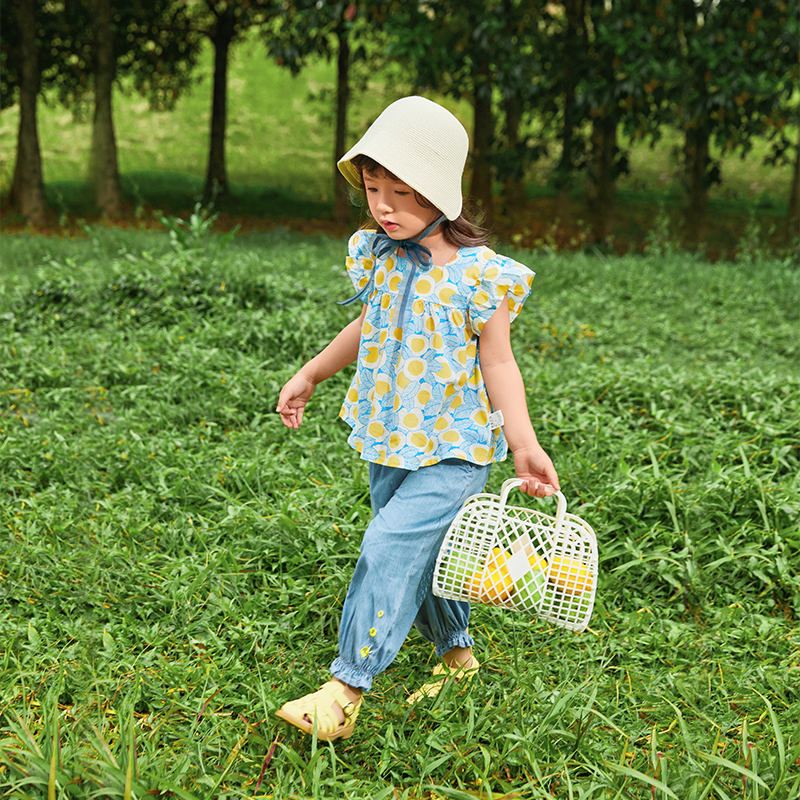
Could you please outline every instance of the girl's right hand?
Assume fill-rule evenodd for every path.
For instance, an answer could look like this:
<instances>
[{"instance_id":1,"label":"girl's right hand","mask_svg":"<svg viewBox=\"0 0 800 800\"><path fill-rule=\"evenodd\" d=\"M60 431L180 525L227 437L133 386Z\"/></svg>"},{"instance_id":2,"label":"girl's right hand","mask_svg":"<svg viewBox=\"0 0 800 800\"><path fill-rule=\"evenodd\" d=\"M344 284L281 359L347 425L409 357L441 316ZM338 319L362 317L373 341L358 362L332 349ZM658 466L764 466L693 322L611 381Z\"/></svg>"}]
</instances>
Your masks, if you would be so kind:
<instances>
[{"instance_id":1,"label":"girl's right hand","mask_svg":"<svg viewBox=\"0 0 800 800\"><path fill-rule=\"evenodd\" d=\"M302 375L302 371L294 375L284 386L280 394L276 410L281 416L281 420L286 427L297 429L302 422L304 409L315 388L315 384Z\"/></svg>"}]
</instances>

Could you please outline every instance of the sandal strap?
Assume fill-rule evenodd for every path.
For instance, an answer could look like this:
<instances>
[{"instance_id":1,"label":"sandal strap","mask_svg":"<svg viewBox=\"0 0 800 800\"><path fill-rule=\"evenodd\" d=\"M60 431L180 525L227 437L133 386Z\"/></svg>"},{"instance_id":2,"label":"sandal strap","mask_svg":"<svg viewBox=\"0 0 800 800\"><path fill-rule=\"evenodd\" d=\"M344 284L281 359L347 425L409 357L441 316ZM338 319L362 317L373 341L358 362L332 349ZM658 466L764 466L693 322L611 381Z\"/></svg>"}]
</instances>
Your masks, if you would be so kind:
<instances>
[{"instance_id":1,"label":"sandal strap","mask_svg":"<svg viewBox=\"0 0 800 800\"><path fill-rule=\"evenodd\" d=\"M407 702L412 705L425 697L434 697L438 695L446 682L451 679L457 683L463 680L471 681L481 665L473 654L471 665L467 667L460 665L456 667L450 667L441 662L433 668L433 675L437 680L425 684L408 698Z\"/></svg>"},{"instance_id":2,"label":"sandal strap","mask_svg":"<svg viewBox=\"0 0 800 800\"><path fill-rule=\"evenodd\" d=\"M329 681L315 692L289 702L280 709L298 720L303 720L304 715L308 717L312 726L316 714L316 728L318 733L330 735L337 733L344 729L352 728L356 721L360 707L347 698L344 688L341 684L335 681ZM344 715L344 722L340 723L333 707L334 702L339 705Z\"/></svg>"}]
</instances>

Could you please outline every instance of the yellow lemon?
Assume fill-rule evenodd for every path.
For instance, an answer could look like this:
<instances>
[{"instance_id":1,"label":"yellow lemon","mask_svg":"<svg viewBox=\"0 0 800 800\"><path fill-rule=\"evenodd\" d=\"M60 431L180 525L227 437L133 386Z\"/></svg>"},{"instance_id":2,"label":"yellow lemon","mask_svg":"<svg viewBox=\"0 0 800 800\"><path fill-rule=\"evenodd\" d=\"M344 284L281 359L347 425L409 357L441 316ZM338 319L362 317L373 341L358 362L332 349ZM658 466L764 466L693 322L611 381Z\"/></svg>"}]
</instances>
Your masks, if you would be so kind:
<instances>
[{"instance_id":1,"label":"yellow lemon","mask_svg":"<svg viewBox=\"0 0 800 800\"><path fill-rule=\"evenodd\" d=\"M424 337L418 336L412 336L409 341L409 345L411 350L415 353L419 353L423 352L426 348L427 343Z\"/></svg>"},{"instance_id":2,"label":"yellow lemon","mask_svg":"<svg viewBox=\"0 0 800 800\"><path fill-rule=\"evenodd\" d=\"M367 353L364 357L364 362L371 364L376 363L380 355L380 349L374 346L367 346Z\"/></svg>"},{"instance_id":3,"label":"yellow lemon","mask_svg":"<svg viewBox=\"0 0 800 800\"><path fill-rule=\"evenodd\" d=\"M406 369L409 375L416 377L422 376L426 369L426 365L424 361L420 359L409 359L406 363Z\"/></svg>"},{"instance_id":4,"label":"yellow lemon","mask_svg":"<svg viewBox=\"0 0 800 800\"><path fill-rule=\"evenodd\" d=\"M405 428L410 429L414 429L419 427L422 421L420 415L415 412L409 412L403 416L402 421Z\"/></svg>"},{"instance_id":5,"label":"yellow lemon","mask_svg":"<svg viewBox=\"0 0 800 800\"><path fill-rule=\"evenodd\" d=\"M416 288L419 295L426 295L430 293L433 289L434 283L427 277L422 277L417 280Z\"/></svg>"},{"instance_id":6,"label":"yellow lemon","mask_svg":"<svg viewBox=\"0 0 800 800\"><path fill-rule=\"evenodd\" d=\"M428 443L428 438L423 432L417 432L411 435L410 440L413 445L421 449L425 448Z\"/></svg>"},{"instance_id":7,"label":"yellow lemon","mask_svg":"<svg viewBox=\"0 0 800 800\"><path fill-rule=\"evenodd\" d=\"M488 558L484 570L475 572L470 579L466 582L465 587L470 596L487 604L495 604L507 601L513 590L513 582L506 564L509 555L500 547L495 547Z\"/></svg>"},{"instance_id":8,"label":"yellow lemon","mask_svg":"<svg viewBox=\"0 0 800 800\"><path fill-rule=\"evenodd\" d=\"M593 585L592 578L586 566L579 561L562 556L554 556L552 560L552 568L548 578L566 593L575 594L591 591Z\"/></svg>"},{"instance_id":9,"label":"yellow lemon","mask_svg":"<svg viewBox=\"0 0 800 800\"><path fill-rule=\"evenodd\" d=\"M440 290L438 294L440 302L444 304L448 304L456 293L455 289L451 287L445 287Z\"/></svg>"},{"instance_id":10,"label":"yellow lemon","mask_svg":"<svg viewBox=\"0 0 800 800\"><path fill-rule=\"evenodd\" d=\"M464 276L470 279L476 281L480 279L480 268L478 265L474 265L464 270Z\"/></svg>"},{"instance_id":11,"label":"yellow lemon","mask_svg":"<svg viewBox=\"0 0 800 800\"><path fill-rule=\"evenodd\" d=\"M479 446L475 446L472 451L472 455L476 462L482 464L488 462L489 458L489 453L487 449Z\"/></svg>"},{"instance_id":12,"label":"yellow lemon","mask_svg":"<svg viewBox=\"0 0 800 800\"><path fill-rule=\"evenodd\" d=\"M436 374L437 377L443 380L447 380L453 377L453 372L451 368L447 362L442 362L441 368Z\"/></svg>"},{"instance_id":13,"label":"yellow lemon","mask_svg":"<svg viewBox=\"0 0 800 800\"><path fill-rule=\"evenodd\" d=\"M378 438L382 437L385 433L385 429L381 424L377 422L372 422L368 427L368 431L371 436Z\"/></svg>"}]
</instances>

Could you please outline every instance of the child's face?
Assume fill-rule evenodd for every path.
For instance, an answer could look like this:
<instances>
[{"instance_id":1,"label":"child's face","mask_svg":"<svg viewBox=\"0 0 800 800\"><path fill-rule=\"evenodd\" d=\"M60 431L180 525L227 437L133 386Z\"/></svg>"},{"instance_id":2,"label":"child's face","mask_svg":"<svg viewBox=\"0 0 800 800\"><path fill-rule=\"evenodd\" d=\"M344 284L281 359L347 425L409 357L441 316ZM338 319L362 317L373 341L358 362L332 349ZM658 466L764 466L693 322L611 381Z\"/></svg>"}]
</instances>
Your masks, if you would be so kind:
<instances>
[{"instance_id":1,"label":"child's face","mask_svg":"<svg viewBox=\"0 0 800 800\"><path fill-rule=\"evenodd\" d=\"M440 216L437 210L419 205L415 191L405 183L394 177L385 176L380 177L365 170L362 175L370 211L374 219L391 238L399 240L414 238Z\"/></svg>"}]
</instances>

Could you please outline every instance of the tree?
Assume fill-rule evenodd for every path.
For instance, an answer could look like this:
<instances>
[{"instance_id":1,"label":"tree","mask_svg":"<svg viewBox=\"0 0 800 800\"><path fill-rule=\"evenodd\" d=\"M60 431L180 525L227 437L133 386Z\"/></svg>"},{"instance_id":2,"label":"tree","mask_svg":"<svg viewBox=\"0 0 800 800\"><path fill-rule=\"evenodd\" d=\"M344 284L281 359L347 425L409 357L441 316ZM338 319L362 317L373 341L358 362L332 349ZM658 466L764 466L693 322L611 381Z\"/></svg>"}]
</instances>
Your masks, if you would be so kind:
<instances>
[{"instance_id":1,"label":"tree","mask_svg":"<svg viewBox=\"0 0 800 800\"><path fill-rule=\"evenodd\" d=\"M35 23L27 28L49 46L38 49L38 92L47 91L51 98L68 108L79 109L93 95L95 108L90 161L90 176L94 184L97 205L105 215L117 213L120 205L119 179L111 102L113 87L121 70L132 79L133 88L150 99L152 105L163 108L171 105L188 84L190 70L196 61L198 46L187 34L184 5L173 0L87 0L72 2L51 0L39 6ZM20 94L22 75L15 65L20 64L19 45L24 39L6 17L1 31L3 68L0 84L0 104L3 108L13 103ZM35 130L28 124L18 146L17 164L26 163L27 154L34 149ZM30 186L36 180L25 178L23 185Z\"/></svg>"},{"instance_id":2,"label":"tree","mask_svg":"<svg viewBox=\"0 0 800 800\"><path fill-rule=\"evenodd\" d=\"M616 179L628 171L628 153L619 147L618 136L621 126L631 138L656 140L660 134L660 123L669 119L664 111L664 91L653 77L658 54L653 45L658 36L663 17L662 9L642 0L611 0L613 2L588 6L586 59L582 76L577 89L578 118L582 123L589 122L591 127L586 148L587 194L593 241L605 242L611 232L616 201Z\"/></svg>"},{"instance_id":3,"label":"tree","mask_svg":"<svg viewBox=\"0 0 800 800\"><path fill-rule=\"evenodd\" d=\"M207 37L212 43L214 50L214 65L212 89L212 106L208 161L203 195L208 199L220 195L225 196L230 193L227 171L225 142L227 126L227 106L228 70L231 48L249 29L263 27L280 12L282 4L279 0L200 0L189 7L192 16L190 26L193 31Z\"/></svg>"},{"instance_id":4,"label":"tree","mask_svg":"<svg viewBox=\"0 0 800 800\"><path fill-rule=\"evenodd\" d=\"M795 90L798 71L797 51L797 0L766 0L756 6L736 0L677 0L671 4L663 0L658 7L662 8L669 32L677 37L681 47L663 64L662 73L671 90L677 122L684 134L683 156L687 191L686 217L689 241L700 244L705 234L709 187L722 179L720 164L709 155L712 138L723 152L748 152L755 137L766 135L774 126L786 126L789 99ZM662 41L662 52L669 46Z\"/></svg>"},{"instance_id":5,"label":"tree","mask_svg":"<svg viewBox=\"0 0 800 800\"><path fill-rule=\"evenodd\" d=\"M315 0L295 0L287 2L277 28L269 32L267 43L268 50L278 63L298 74L311 56L317 55L336 60L335 136L333 155L334 218L337 222L347 223L351 215L348 184L335 165L347 150L348 122L348 110L352 93L351 75L354 64L371 60L375 63L379 60L381 32L380 17L376 17L376 11L380 6L370 0L363 0L358 5L350 0L334 0L330 2L319 2Z\"/></svg>"},{"instance_id":6,"label":"tree","mask_svg":"<svg viewBox=\"0 0 800 800\"><path fill-rule=\"evenodd\" d=\"M18 134L17 155L10 197L11 204L32 223L41 222L44 214L45 201L40 149L36 116L36 108L41 79L37 38L37 0L18 0L12 6L13 18L11 22L17 37L18 91L20 106L20 118ZM5 45L9 31L5 30L3 66L5 71L7 60ZM6 105L8 94L6 90L2 105ZM8 18L3 27L9 24Z\"/></svg>"},{"instance_id":7,"label":"tree","mask_svg":"<svg viewBox=\"0 0 800 800\"><path fill-rule=\"evenodd\" d=\"M114 37L112 0L87 0L87 5L94 19L93 31L94 37L94 112L89 170L89 175L95 191L95 201L103 216L119 215L121 208L121 192L112 104L113 85L116 72L116 61L114 53Z\"/></svg>"},{"instance_id":8,"label":"tree","mask_svg":"<svg viewBox=\"0 0 800 800\"><path fill-rule=\"evenodd\" d=\"M494 209L493 188L498 164L510 167L509 161L498 160L497 95L504 98L503 111L506 116L506 138L516 150L520 146L519 125L530 93L520 93L519 88L533 75L537 63L534 44L539 33L535 24L524 24L534 13L530 3L519 0L441 0L414 4L390 3L389 26L393 33L389 52L395 58L406 62L413 71L416 85L421 89L433 89L457 99L468 99L473 108L472 149L470 194L480 207L487 225L492 225Z\"/></svg>"}]
</instances>

